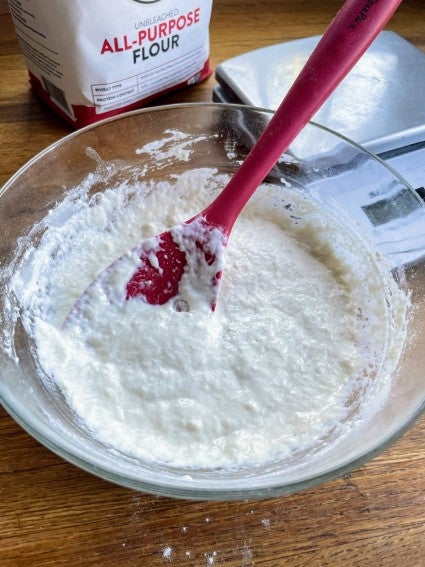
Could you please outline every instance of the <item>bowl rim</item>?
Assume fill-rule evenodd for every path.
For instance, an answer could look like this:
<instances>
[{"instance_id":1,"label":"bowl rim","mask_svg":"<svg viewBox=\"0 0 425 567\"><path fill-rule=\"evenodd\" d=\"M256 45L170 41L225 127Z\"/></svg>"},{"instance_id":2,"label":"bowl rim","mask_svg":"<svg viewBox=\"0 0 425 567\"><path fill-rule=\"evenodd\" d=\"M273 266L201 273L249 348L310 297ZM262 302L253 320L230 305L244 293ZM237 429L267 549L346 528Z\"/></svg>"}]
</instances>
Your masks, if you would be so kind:
<instances>
[{"instance_id":1,"label":"bowl rim","mask_svg":"<svg viewBox=\"0 0 425 567\"><path fill-rule=\"evenodd\" d=\"M61 436L48 428L49 435L35 426L9 403L6 396L2 394L0 381L0 403L13 419L30 435L57 455L83 470L118 485L152 494L178 498L198 500L235 500L269 498L308 489L348 473L384 451L410 428L425 410L425 397L402 424L395 427L382 439L354 458L350 459L336 467L330 467L319 474L295 482L247 488L227 488L222 486L203 488L191 485L190 481L177 485L165 482L153 482L139 479L132 475L124 476L86 458L83 452L74 447L73 453L60 443ZM185 108L204 107L239 109L245 112L254 112L273 115L274 111L269 109L241 104L209 102L189 102L145 107L104 119L67 134L40 151L18 169L5 183L0 189L0 198L16 180L23 173L44 156L60 146L88 131L96 129L105 124L129 118L134 115L159 112ZM377 155L349 138L314 121L308 123L334 136L378 162L415 195L419 203L425 208L409 183L393 168Z\"/></svg>"},{"instance_id":2,"label":"bowl rim","mask_svg":"<svg viewBox=\"0 0 425 567\"><path fill-rule=\"evenodd\" d=\"M356 457L337 467L329 468L318 475L290 483L277 483L266 487L262 486L247 488L229 488L208 486L207 488L199 488L190 484L190 480L186 483L178 486L171 483L142 480L130 475L124 476L116 473L98 463L89 460L78 450L71 452L64 448L60 443L53 440L54 435L46 436L40 431L34 428L19 415L0 395L0 401L7 413L31 436L54 453L66 461L91 474L114 484L142 492L155 495L189 500L222 501L249 500L266 499L303 491L320 485L349 473L378 456L404 435L417 420L425 409L425 400L420 404L400 427L392 432L380 443Z\"/></svg>"},{"instance_id":3,"label":"bowl rim","mask_svg":"<svg viewBox=\"0 0 425 567\"><path fill-rule=\"evenodd\" d=\"M142 108L126 112L107 118L103 119L71 132L60 138L36 154L20 167L0 188L0 197L7 188L27 169L46 154L75 137L88 131L93 130L106 124L128 118L134 115L156 112L167 110L195 107L210 107L217 108L221 107L260 112L271 115L275 114L275 111L267 108L234 103L202 102L191 102L187 103L175 103ZM339 138L345 142L361 151L380 163L404 184L416 197L419 203L425 208L421 200L417 197L412 185L395 169L376 154L360 144L352 140L346 136L327 127L317 122L311 120L307 123Z\"/></svg>"}]
</instances>

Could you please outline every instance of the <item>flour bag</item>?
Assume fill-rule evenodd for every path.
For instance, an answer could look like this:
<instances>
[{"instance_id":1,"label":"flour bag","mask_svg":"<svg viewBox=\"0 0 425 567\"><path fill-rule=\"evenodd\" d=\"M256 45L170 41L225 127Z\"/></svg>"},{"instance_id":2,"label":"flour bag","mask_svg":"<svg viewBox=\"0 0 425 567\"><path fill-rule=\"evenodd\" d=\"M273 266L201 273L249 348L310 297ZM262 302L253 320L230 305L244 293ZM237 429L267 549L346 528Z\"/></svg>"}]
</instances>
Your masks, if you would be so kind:
<instances>
[{"instance_id":1,"label":"flour bag","mask_svg":"<svg viewBox=\"0 0 425 567\"><path fill-rule=\"evenodd\" d=\"M76 128L139 107L160 95L185 86L197 83L210 75L209 52L209 28L212 0L9 0L10 9L21 49L26 61L32 86L39 96Z\"/></svg>"}]
</instances>

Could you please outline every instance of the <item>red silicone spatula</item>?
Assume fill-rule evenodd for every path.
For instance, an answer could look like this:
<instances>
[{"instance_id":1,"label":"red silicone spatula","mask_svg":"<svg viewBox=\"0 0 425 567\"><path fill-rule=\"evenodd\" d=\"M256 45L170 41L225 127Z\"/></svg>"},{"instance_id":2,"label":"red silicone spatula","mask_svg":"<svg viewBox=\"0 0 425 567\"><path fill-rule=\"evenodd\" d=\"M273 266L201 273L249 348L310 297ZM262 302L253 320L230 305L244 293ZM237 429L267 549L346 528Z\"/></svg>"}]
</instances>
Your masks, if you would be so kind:
<instances>
[{"instance_id":1,"label":"red silicone spatula","mask_svg":"<svg viewBox=\"0 0 425 567\"><path fill-rule=\"evenodd\" d=\"M216 303L226 244L236 218L250 197L298 134L358 60L384 26L402 0L348 0L339 11L261 136L221 194L203 211L190 220L146 241L131 252L137 255L137 262L132 273L123 289L117 289L114 273L119 267L120 259L103 271L77 303L73 311L81 309L92 293L103 293L108 300L124 301L136 297L143 297L149 304L160 305L172 300L177 311L191 309L184 290L190 288L205 299L214 310Z\"/></svg>"}]
</instances>

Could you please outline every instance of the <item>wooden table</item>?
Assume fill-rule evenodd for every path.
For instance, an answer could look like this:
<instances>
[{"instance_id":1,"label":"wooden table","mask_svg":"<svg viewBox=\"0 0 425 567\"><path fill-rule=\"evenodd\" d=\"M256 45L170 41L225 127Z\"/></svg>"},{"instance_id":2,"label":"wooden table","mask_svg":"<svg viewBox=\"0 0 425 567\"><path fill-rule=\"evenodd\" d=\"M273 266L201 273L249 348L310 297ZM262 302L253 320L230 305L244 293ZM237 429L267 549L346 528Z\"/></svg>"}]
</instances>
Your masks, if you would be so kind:
<instances>
[{"instance_id":1,"label":"wooden table","mask_svg":"<svg viewBox=\"0 0 425 567\"><path fill-rule=\"evenodd\" d=\"M298 494L265 501L218 503L179 501L137 493L105 482L77 469L41 446L17 426L4 410L0 408L0 565L4 567L100 565L105 566L209 565L320 566L425 566L425 416L418 420L408 433L383 454L351 474ZM322 33L342 0L215 0L211 25L212 63L214 67L226 58L272 43ZM69 128L29 91L26 72L4 0L0 1L0 185L35 153L70 132ZM423 0L405 0L388 27L425 50L425 5ZM213 77L202 84L162 99L161 103L211 100Z\"/></svg>"}]
</instances>

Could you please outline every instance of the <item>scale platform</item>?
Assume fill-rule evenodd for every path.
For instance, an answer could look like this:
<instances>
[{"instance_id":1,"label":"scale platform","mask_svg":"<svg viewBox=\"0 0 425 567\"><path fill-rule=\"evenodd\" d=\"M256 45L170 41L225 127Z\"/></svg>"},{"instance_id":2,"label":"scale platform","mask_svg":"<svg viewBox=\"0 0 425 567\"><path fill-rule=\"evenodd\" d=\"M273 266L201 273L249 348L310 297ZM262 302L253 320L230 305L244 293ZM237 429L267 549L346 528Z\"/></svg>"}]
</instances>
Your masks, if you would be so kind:
<instances>
[{"instance_id":1,"label":"scale platform","mask_svg":"<svg viewBox=\"0 0 425 567\"><path fill-rule=\"evenodd\" d=\"M405 179L414 191L399 189L392 195L383 199L368 187L352 189L336 196L327 186L323 190L329 192L329 198L340 200L347 213L361 223L372 236L377 246L394 267L413 263L425 259L425 54L394 32L385 31L380 33L371 46L313 118L315 122L341 134L361 145L382 159ZM239 103L275 110L321 37L315 36L274 45L246 53L223 62L216 69L217 84L212 94L216 102ZM308 159L306 147L296 149L303 159ZM309 140L309 149L314 145L314 140ZM386 238L391 230L391 239Z\"/></svg>"}]
</instances>

